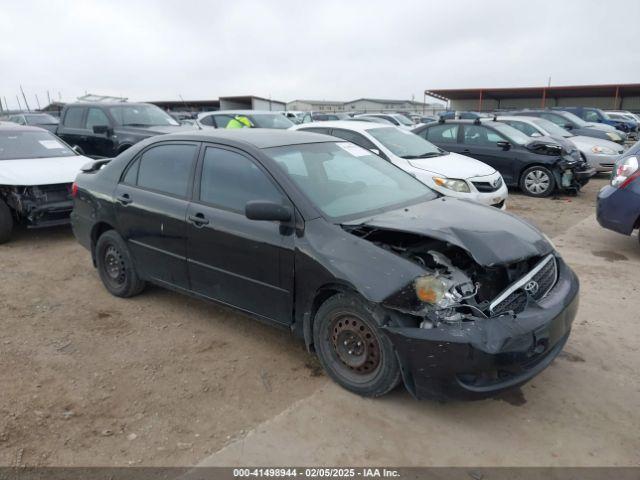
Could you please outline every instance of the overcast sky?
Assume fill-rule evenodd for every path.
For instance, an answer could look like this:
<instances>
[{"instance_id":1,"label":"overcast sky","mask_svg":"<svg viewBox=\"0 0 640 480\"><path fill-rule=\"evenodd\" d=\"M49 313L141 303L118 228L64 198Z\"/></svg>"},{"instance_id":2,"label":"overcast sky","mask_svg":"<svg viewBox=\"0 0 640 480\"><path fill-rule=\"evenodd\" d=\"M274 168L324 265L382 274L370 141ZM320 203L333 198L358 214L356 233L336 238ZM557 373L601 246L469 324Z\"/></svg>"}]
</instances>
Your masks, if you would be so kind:
<instances>
[{"instance_id":1,"label":"overcast sky","mask_svg":"<svg viewBox=\"0 0 640 480\"><path fill-rule=\"evenodd\" d=\"M17 107L16 95L21 84L33 109L36 93L44 107L47 91L67 102L86 92L122 96L135 100L212 99L226 95L252 94L287 101L299 98L346 100L361 97L422 99L424 89L545 85L550 77L553 85L640 82L639 0L566 0L502 1L456 0L424 1L384 0L342 1L323 0L203 1L54 1L0 0L0 93L12 108Z\"/></svg>"}]
</instances>

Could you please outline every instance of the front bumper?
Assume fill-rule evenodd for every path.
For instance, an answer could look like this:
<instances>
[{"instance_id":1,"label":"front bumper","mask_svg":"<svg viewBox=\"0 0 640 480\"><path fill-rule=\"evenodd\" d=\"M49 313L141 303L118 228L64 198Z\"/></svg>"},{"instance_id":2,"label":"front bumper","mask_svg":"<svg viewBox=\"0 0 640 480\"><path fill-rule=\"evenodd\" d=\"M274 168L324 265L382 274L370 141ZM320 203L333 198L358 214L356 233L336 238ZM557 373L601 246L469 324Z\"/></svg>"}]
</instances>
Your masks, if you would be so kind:
<instances>
[{"instance_id":1,"label":"front bumper","mask_svg":"<svg viewBox=\"0 0 640 480\"><path fill-rule=\"evenodd\" d=\"M33 208L29 212L27 218L27 228L41 228L62 225L66 225L70 223L70 219L69 217L73 207L73 202L72 200L49 203L46 203Z\"/></svg>"},{"instance_id":2,"label":"front bumper","mask_svg":"<svg viewBox=\"0 0 640 480\"><path fill-rule=\"evenodd\" d=\"M585 154L586 159L590 166L594 168L597 173L607 172L607 173L612 171L615 163L621 154L610 155L590 154Z\"/></svg>"},{"instance_id":3,"label":"front bumper","mask_svg":"<svg viewBox=\"0 0 640 480\"><path fill-rule=\"evenodd\" d=\"M417 398L484 398L500 391L522 385L546 368L561 351L568 338L578 307L579 282L572 270L558 257L559 276L556 284L549 294L538 302L530 301L526 309L515 316L508 314L493 318L464 323L460 326L441 325L432 329L401 327L386 327L386 331L396 350L407 389Z\"/></svg>"}]
</instances>

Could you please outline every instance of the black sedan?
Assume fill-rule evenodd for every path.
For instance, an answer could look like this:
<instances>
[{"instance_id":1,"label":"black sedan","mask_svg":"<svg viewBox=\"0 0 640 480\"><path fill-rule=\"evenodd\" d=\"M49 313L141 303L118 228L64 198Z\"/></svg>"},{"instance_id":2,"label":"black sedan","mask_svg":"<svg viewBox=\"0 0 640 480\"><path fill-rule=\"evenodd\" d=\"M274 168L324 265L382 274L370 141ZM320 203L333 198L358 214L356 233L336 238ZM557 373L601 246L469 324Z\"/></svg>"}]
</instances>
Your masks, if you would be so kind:
<instances>
[{"instance_id":1,"label":"black sedan","mask_svg":"<svg viewBox=\"0 0 640 480\"><path fill-rule=\"evenodd\" d=\"M507 186L518 187L528 195L538 197L550 196L555 190L577 193L596 172L577 152L571 155L559 144L552 139L545 137L531 138L510 126L486 117L486 119L441 121L418 127L413 132L445 150L469 156L488 164L500 172Z\"/></svg>"},{"instance_id":2,"label":"black sedan","mask_svg":"<svg viewBox=\"0 0 640 480\"><path fill-rule=\"evenodd\" d=\"M141 293L148 282L233 307L256 318L292 331L316 354L329 376L342 386L360 395L377 396L387 393L402 381L415 397L482 397L526 382L550 364L566 343L578 304L578 280L547 239L534 227L511 215L475 203L441 197L408 174L358 146L332 137L309 132L242 130L171 134L142 141L112 160L99 160L83 169L74 186L75 204L71 221L76 238L89 250L107 291L124 298Z\"/></svg>"}]
</instances>

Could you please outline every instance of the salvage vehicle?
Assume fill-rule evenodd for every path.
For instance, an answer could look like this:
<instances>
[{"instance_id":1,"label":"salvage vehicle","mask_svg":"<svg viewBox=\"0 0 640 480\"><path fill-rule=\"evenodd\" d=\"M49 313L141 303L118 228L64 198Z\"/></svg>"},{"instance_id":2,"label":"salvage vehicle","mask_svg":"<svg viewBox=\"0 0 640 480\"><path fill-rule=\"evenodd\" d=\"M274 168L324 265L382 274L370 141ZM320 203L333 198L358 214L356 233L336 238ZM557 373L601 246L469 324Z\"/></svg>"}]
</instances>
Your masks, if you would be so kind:
<instances>
[{"instance_id":1,"label":"salvage vehicle","mask_svg":"<svg viewBox=\"0 0 640 480\"><path fill-rule=\"evenodd\" d=\"M629 138L637 139L640 122L635 116L629 113L616 111L605 111L604 113L612 120L616 121L625 122L628 128L628 132Z\"/></svg>"},{"instance_id":2,"label":"salvage vehicle","mask_svg":"<svg viewBox=\"0 0 640 480\"><path fill-rule=\"evenodd\" d=\"M65 105L61 113L61 119L56 132L59 137L83 154L93 157L113 157L124 151L139 141L154 136L178 131L195 129L191 126L184 126L160 108L152 104L121 102L78 102Z\"/></svg>"},{"instance_id":3,"label":"salvage vehicle","mask_svg":"<svg viewBox=\"0 0 640 480\"><path fill-rule=\"evenodd\" d=\"M304 340L309 351L315 352L328 375L343 387L360 395L374 397L388 393L402 381L416 398L482 397L523 384L545 369L560 352L567 341L578 306L578 279L550 242L537 228L514 216L477 203L440 196L407 173L361 147L329 136L293 131L238 129L172 134L143 141L112 160L99 160L83 169L76 179L72 225L75 236L89 251L105 288L117 297L130 297L142 292L148 282L234 308L264 322L282 327Z\"/></svg>"},{"instance_id":4,"label":"salvage vehicle","mask_svg":"<svg viewBox=\"0 0 640 480\"><path fill-rule=\"evenodd\" d=\"M55 134L59 121L59 120L51 115L44 113L22 113L20 114L15 114L8 117L8 121L15 123L19 125L41 127Z\"/></svg>"},{"instance_id":5,"label":"salvage vehicle","mask_svg":"<svg viewBox=\"0 0 640 480\"><path fill-rule=\"evenodd\" d=\"M497 116L497 120L513 127L530 137L539 137L543 136L551 138L565 148L569 154L573 155L575 150L598 172L611 172L616 161L624 151L624 147L612 141L579 135L575 135L552 122L540 117L512 116Z\"/></svg>"},{"instance_id":6,"label":"salvage vehicle","mask_svg":"<svg viewBox=\"0 0 640 480\"><path fill-rule=\"evenodd\" d=\"M295 124L279 112L270 111L248 110L225 110L223 111L205 112L198 115L197 123L202 128L227 128L227 125L235 118L239 116L247 119L251 124L250 128L288 129Z\"/></svg>"},{"instance_id":7,"label":"salvage vehicle","mask_svg":"<svg viewBox=\"0 0 640 480\"><path fill-rule=\"evenodd\" d=\"M597 220L601 226L625 235L631 235L635 229L640 228L640 142L638 142L625 153L617 162L609 185L604 186L598 193L597 202Z\"/></svg>"},{"instance_id":8,"label":"salvage vehicle","mask_svg":"<svg viewBox=\"0 0 640 480\"><path fill-rule=\"evenodd\" d=\"M620 120L611 118L608 114L599 108L588 107L564 106L562 107L553 107L554 110L560 110L572 113L587 122L593 124L597 124L608 125L628 135L637 126L625 119Z\"/></svg>"},{"instance_id":9,"label":"salvage vehicle","mask_svg":"<svg viewBox=\"0 0 640 480\"><path fill-rule=\"evenodd\" d=\"M544 118L569 131L577 135L581 135L610 140L616 143L623 145L627 140L627 135L623 132L617 130L613 127L607 125L588 123L572 113L560 110L538 109L525 109L527 110L503 112L499 114L506 115L534 116Z\"/></svg>"},{"instance_id":10,"label":"salvage vehicle","mask_svg":"<svg viewBox=\"0 0 640 480\"><path fill-rule=\"evenodd\" d=\"M339 121L335 122L325 122L320 125L309 124L296 126L294 130L320 133L340 138L353 143L383 158L409 173L426 185L440 194L474 201L499 208L505 209L508 190L500 174L493 167L472 158L443 150L419 136L395 126L353 121Z\"/></svg>"},{"instance_id":11,"label":"salvage vehicle","mask_svg":"<svg viewBox=\"0 0 640 480\"><path fill-rule=\"evenodd\" d=\"M443 149L475 158L491 166L501 173L507 185L518 187L527 195L537 197L547 197L557 190L577 193L595 173L594 169L578 156L572 156L560 145L548 137L531 138L510 126L490 118L482 119L472 120L444 120L416 128L414 132Z\"/></svg>"},{"instance_id":12,"label":"salvage vehicle","mask_svg":"<svg viewBox=\"0 0 640 480\"><path fill-rule=\"evenodd\" d=\"M69 217L73 204L71 193L72 182L82 166L91 160L79 155L58 138L48 131L37 127L30 127L7 123L0 123L0 244L9 241L15 224L23 224L30 228L54 226L69 223Z\"/></svg>"}]
</instances>

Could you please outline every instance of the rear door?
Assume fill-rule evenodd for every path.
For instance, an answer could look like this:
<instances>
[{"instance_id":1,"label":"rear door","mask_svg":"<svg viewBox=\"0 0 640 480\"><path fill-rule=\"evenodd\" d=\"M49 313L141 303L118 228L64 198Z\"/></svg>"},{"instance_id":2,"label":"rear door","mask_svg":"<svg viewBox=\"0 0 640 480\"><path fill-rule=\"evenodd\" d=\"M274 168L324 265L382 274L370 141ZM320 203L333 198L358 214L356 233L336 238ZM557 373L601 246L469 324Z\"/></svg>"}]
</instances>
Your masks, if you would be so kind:
<instances>
[{"instance_id":1,"label":"rear door","mask_svg":"<svg viewBox=\"0 0 640 480\"><path fill-rule=\"evenodd\" d=\"M186 259L186 241L187 231L186 214L192 190L193 177L199 144L195 142L158 143L141 152L128 167L115 191L117 206L118 229L128 245L137 268L143 278L183 289L189 289Z\"/></svg>"},{"instance_id":2,"label":"rear door","mask_svg":"<svg viewBox=\"0 0 640 480\"><path fill-rule=\"evenodd\" d=\"M515 159L517 146L494 130L481 124L465 124L461 125L462 131L463 148L461 153L470 156L491 166L501 173L506 183L512 185L517 183L517 171ZM505 150L496 143L501 141L503 141L511 143L511 149Z\"/></svg>"},{"instance_id":3,"label":"rear door","mask_svg":"<svg viewBox=\"0 0 640 480\"><path fill-rule=\"evenodd\" d=\"M66 109L58 127L58 136L71 146L77 146L81 148L86 155L94 155L90 148L85 122L86 107L80 106L73 106Z\"/></svg>"},{"instance_id":4,"label":"rear door","mask_svg":"<svg viewBox=\"0 0 640 480\"><path fill-rule=\"evenodd\" d=\"M424 138L428 141L447 151L458 153L462 153L465 147L461 142L460 125L452 123L441 123L424 129L417 133L420 136Z\"/></svg>"},{"instance_id":5,"label":"rear door","mask_svg":"<svg viewBox=\"0 0 640 480\"><path fill-rule=\"evenodd\" d=\"M198 170L200 179L196 184L193 201L189 206L187 217L191 222L188 228L188 266L192 290L204 296L283 324L291 323L294 269L294 242L293 229L276 222L248 220L244 212L246 202L253 200L268 200L291 206L289 201L262 166L246 153L229 147L209 145L205 147Z\"/></svg>"}]
</instances>

